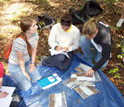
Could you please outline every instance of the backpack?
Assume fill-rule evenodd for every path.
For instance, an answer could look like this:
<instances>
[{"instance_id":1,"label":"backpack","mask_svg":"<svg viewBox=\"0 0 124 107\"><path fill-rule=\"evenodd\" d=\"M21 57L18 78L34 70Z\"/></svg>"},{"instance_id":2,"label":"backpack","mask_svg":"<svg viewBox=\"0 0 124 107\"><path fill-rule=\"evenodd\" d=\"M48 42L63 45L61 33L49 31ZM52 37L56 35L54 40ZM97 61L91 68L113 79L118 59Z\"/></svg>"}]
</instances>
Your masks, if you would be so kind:
<instances>
[{"instance_id":1,"label":"backpack","mask_svg":"<svg viewBox=\"0 0 124 107\"><path fill-rule=\"evenodd\" d=\"M12 41L8 44L7 45L4 51L4 55L3 53L4 58L8 60L9 58L10 53L11 53L13 42L13 40L10 40ZM22 38L24 41L24 38L20 35L18 36L16 37L19 38L17 37Z\"/></svg>"},{"instance_id":2,"label":"backpack","mask_svg":"<svg viewBox=\"0 0 124 107\"><path fill-rule=\"evenodd\" d=\"M70 8L69 11L69 12L72 17L72 21L74 25L80 23L84 23L87 18L88 18L86 14L85 9L83 7L81 10L75 11L74 8Z\"/></svg>"},{"instance_id":3,"label":"backpack","mask_svg":"<svg viewBox=\"0 0 124 107\"><path fill-rule=\"evenodd\" d=\"M86 14L91 17L99 15L101 13L102 13L103 10L102 9L98 3L96 1L92 0L91 1L87 1L84 7Z\"/></svg>"},{"instance_id":4,"label":"backpack","mask_svg":"<svg viewBox=\"0 0 124 107\"><path fill-rule=\"evenodd\" d=\"M42 29L51 27L52 25L56 23L56 20L55 20L50 16L47 14L45 13L41 16L36 16L35 19L37 23L38 29Z\"/></svg>"},{"instance_id":5,"label":"backpack","mask_svg":"<svg viewBox=\"0 0 124 107\"><path fill-rule=\"evenodd\" d=\"M81 10L75 11L74 10L72 7L69 11L72 17L72 20L73 24L83 23L87 22L90 17L96 16L100 14L100 12L101 14L103 10L102 9L96 1L92 0L88 1L87 1L84 6Z\"/></svg>"}]
</instances>

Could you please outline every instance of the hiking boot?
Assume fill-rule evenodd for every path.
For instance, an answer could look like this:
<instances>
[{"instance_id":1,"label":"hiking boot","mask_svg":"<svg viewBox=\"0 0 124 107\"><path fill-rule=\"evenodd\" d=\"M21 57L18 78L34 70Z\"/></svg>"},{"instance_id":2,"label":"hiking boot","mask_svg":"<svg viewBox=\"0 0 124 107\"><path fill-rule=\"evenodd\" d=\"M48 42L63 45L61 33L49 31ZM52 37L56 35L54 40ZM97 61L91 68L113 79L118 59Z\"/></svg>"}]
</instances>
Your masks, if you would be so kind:
<instances>
[{"instance_id":1,"label":"hiking boot","mask_svg":"<svg viewBox=\"0 0 124 107\"><path fill-rule=\"evenodd\" d=\"M121 27L123 22L124 22L124 19L119 19L116 25L117 27Z\"/></svg>"}]
</instances>

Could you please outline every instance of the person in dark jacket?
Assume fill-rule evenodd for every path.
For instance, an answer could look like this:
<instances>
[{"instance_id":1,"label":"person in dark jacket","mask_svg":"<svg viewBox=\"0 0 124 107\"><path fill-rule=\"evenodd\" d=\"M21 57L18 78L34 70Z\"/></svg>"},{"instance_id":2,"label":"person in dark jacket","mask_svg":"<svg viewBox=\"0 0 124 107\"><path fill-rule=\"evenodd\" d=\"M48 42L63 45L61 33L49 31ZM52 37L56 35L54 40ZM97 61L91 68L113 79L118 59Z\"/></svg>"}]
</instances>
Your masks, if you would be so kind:
<instances>
[{"instance_id":1,"label":"person in dark jacket","mask_svg":"<svg viewBox=\"0 0 124 107\"><path fill-rule=\"evenodd\" d=\"M81 49L82 49L84 56L85 59L92 63L93 56L96 64L92 67L93 68L89 70L84 74L87 76L92 76L94 71L98 70L97 69L106 67L108 63L110 57L111 49L112 40L111 37L111 31L109 26L100 21L99 22L97 21L93 18L92 17L89 21L84 24L82 33L84 34L80 37L80 41L79 41ZM91 51L94 50L94 52Z\"/></svg>"}]
</instances>

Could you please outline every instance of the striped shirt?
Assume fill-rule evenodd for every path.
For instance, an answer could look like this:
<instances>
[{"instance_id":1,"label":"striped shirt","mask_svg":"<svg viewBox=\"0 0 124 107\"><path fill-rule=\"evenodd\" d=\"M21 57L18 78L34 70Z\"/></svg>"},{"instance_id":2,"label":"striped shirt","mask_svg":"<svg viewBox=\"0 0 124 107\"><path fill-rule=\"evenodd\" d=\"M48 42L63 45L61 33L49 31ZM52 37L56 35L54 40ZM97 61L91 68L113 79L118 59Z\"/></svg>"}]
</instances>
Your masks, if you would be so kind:
<instances>
[{"instance_id":1,"label":"striped shirt","mask_svg":"<svg viewBox=\"0 0 124 107\"><path fill-rule=\"evenodd\" d=\"M15 65L19 64L16 51L18 51L23 52L24 62L30 61L29 60L29 56L27 48L27 45L25 41L21 38L16 38L13 43L12 49L9 57L9 63L13 64L17 64ZM33 49L35 46L35 45L39 38L38 33L36 33L32 35L29 41L29 42Z\"/></svg>"}]
</instances>

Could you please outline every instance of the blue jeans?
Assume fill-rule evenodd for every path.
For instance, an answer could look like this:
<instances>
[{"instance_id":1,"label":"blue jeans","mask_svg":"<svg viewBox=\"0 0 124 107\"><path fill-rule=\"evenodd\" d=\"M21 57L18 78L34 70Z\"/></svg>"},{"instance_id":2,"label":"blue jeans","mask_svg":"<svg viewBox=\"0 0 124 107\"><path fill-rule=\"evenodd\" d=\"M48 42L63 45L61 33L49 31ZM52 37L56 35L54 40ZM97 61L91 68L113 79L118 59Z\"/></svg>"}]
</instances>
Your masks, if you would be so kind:
<instances>
[{"instance_id":1,"label":"blue jeans","mask_svg":"<svg viewBox=\"0 0 124 107\"><path fill-rule=\"evenodd\" d=\"M92 62L93 56L96 63L101 59L102 56L102 53L98 52L97 50L88 38L86 38L83 34L80 38L79 43L81 48L84 55L84 58L90 62L92 63ZM103 68L107 66L108 62L107 60L105 64L104 62L104 66L103 64L101 68ZM93 48L93 53L92 51Z\"/></svg>"},{"instance_id":2,"label":"blue jeans","mask_svg":"<svg viewBox=\"0 0 124 107\"><path fill-rule=\"evenodd\" d=\"M74 56L74 52L72 51L70 52L68 52L68 57L69 55L70 59L68 58L63 54L54 55L47 58L43 60L42 64L46 66L56 67L57 68L62 71L66 71L70 68L71 64L72 61Z\"/></svg>"},{"instance_id":3,"label":"blue jeans","mask_svg":"<svg viewBox=\"0 0 124 107\"><path fill-rule=\"evenodd\" d=\"M25 77L21 70L20 66L18 65L10 64L9 62L8 67L8 69L10 73L11 78L12 78L15 83L16 85L17 83L17 85L20 89L25 91L29 89L30 87L31 89L32 84L31 86L31 81L35 83L37 82L37 80L41 79L41 77L40 73L36 70L32 72L29 72L29 64L32 62L29 61L25 63L25 67L26 71L29 75L31 79L31 80L30 82L26 76Z\"/></svg>"}]
</instances>

